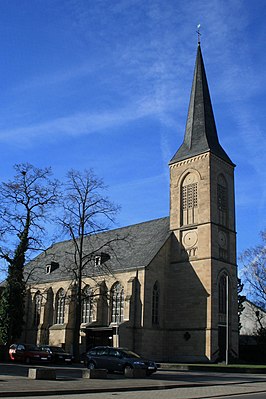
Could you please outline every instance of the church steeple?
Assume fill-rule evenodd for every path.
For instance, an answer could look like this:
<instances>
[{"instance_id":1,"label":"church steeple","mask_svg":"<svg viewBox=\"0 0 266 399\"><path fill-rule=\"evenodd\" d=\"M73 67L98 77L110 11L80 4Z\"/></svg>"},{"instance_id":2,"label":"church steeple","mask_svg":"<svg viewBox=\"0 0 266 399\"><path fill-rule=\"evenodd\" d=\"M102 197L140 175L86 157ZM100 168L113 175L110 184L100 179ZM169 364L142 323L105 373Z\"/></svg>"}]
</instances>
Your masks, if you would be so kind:
<instances>
[{"instance_id":1,"label":"church steeple","mask_svg":"<svg viewBox=\"0 0 266 399\"><path fill-rule=\"evenodd\" d=\"M198 43L197 55L196 60L194 74L187 120L184 141L170 162L170 164L204 153L208 151L221 158L232 165L234 165L219 143L212 107L208 85L201 50L200 43Z\"/></svg>"},{"instance_id":2,"label":"church steeple","mask_svg":"<svg viewBox=\"0 0 266 399\"><path fill-rule=\"evenodd\" d=\"M190 350L197 351L198 344L204 342L205 348L199 351L202 361L215 361L217 357L226 358L226 347L232 354L238 352L237 280L234 182L234 165L219 143L201 51L199 42L184 141L170 163L170 230L172 234L170 260L171 267L167 269L167 278L172 290L168 310L174 302L179 315L175 318L170 311L173 322L171 326L172 335L183 361L190 361ZM223 300L225 291L230 303L230 313L226 312L226 307ZM186 344L183 331L189 331L190 339ZM186 306L178 305L185 302ZM176 303L171 299L175 297Z\"/></svg>"}]
</instances>

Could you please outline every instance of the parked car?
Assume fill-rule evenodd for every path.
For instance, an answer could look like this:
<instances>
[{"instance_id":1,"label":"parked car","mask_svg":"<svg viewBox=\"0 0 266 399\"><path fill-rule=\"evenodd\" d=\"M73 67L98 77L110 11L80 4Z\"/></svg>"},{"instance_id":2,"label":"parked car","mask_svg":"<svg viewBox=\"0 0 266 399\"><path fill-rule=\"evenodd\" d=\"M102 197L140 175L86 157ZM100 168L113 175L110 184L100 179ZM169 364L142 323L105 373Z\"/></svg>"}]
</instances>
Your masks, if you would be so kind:
<instances>
[{"instance_id":1,"label":"parked car","mask_svg":"<svg viewBox=\"0 0 266 399\"><path fill-rule=\"evenodd\" d=\"M39 363L51 361L51 356L50 354L46 352L41 350L40 348L35 345L27 344L12 344L9 349L9 356L11 360L24 362L28 364L33 363Z\"/></svg>"},{"instance_id":2,"label":"parked car","mask_svg":"<svg viewBox=\"0 0 266 399\"><path fill-rule=\"evenodd\" d=\"M50 354L53 362L58 363L66 363L71 364L74 359L73 355L69 353L68 353L62 348L57 346L43 345L39 345L39 348L43 351L44 351Z\"/></svg>"},{"instance_id":3,"label":"parked car","mask_svg":"<svg viewBox=\"0 0 266 399\"><path fill-rule=\"evenodd\" d=\"M101 368L106 369L110 372L125 372L125 370L129 368L132 369L145 369L148 376L157 371L157 364L153 361L144 359L139 355L125 348L117 348L105 346L99 346L94 348L87 352L87 361L86 361L88 369Z\"/></svg>"}]
</instances>

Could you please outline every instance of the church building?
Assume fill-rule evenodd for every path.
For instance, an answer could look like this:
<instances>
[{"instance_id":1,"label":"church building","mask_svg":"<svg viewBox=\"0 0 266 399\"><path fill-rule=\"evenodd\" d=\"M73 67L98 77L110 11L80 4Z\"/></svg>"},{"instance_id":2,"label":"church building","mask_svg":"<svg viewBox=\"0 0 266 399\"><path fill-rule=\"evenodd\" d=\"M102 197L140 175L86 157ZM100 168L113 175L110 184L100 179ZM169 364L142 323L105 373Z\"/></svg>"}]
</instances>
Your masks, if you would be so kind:
<instances>
[{"instance_id":1,"label":"church building","mask_svg":"<svg viewBox=\"0 0 266 399\"><path fill-rule=\"evenodd\" d=\"M109 345L126 347L156 361L213 362L219 359L238 356L238 320L234 174L235 166L220 144L217 133L200 44L198 44L194 74L184 140L169 163L170 173L170 216L105 232L87 237L85 245L95 254L83 280L82 322L80 326L80 353L96 345ZM30 262L25 269L34 271L29 275L25 330L23 338L25 342L58 345L72 352L74 321L75 285L69 271L71 267L71 241L64 241L54 245Z\"/></svg>"}]
</instances>

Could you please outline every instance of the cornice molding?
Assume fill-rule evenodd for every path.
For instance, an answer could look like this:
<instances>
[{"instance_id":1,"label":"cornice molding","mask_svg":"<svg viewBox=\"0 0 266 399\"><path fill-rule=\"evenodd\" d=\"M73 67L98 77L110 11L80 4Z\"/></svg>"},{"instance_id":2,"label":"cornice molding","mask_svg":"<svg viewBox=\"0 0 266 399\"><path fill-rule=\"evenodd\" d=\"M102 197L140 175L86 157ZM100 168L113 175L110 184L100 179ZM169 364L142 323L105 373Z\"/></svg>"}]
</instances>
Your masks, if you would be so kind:
<instances>
[{"instance_id":1,"label":"cornice molding","mask_svg":"<svg viewBox=\"0 0 266 399\"><path fill-rule=\"evenodd\" d=\"M193 162L201 160L207 158L210 153L211 152L208 152L203 154L184 160L180 161L170 165L170 169L171 169L185 165L187 165L193 163Z\"/></svg>"}]
</instances>

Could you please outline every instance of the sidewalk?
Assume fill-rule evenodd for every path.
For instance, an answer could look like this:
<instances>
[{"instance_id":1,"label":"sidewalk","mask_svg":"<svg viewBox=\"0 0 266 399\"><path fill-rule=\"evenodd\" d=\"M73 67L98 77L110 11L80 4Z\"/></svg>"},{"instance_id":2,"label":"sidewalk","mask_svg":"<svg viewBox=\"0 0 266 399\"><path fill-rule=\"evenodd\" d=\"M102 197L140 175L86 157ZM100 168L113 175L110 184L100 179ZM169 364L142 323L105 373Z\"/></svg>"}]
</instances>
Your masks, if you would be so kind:
<instances>
[{"instance_id":1,"label":"sidewalk","mask_svg":"<svg viewBox=\"0 0 266 399\"><path fill-rule=\"evenodd\" d=\"M198 364L188 364L166 363L161 363L160 366L163 369L167 370L186 371L203 371L213 373L211 372L231 373L264 374L266 374L266 370L265 366L249 367L242 365L232 365L228 366L221 364L214 365Z\"/></svg>"},{"instance_id":2,"label":"sidewalk","mask_svg":"<svg viewBox=\"0 0 266 399\"><path fill-rule=\"evenodd\" d=\"M114 375L110 374L107 379L93 379L66 377L58 376L56 380L32 380L27 377L19 376L0 375L0 397L36 397L42 395L85 394L93 393L137 391L145 391L162 390L178 388L182 391L182 397L186 398L186 392L192 388L195 398L202 397L198 394L205 392L207 388L211 396L216 397L227 394L263 392L266 392L266 379L264 375L246 376L248 375L231 378L229 376L223 380L216 375L210 376L208 381L201 382L199 373L198 380L192 376L189 381L187 373L181 372L169 372L165 373L159 372L155 375L142 379L130 379L120 375Z\"/></svg>"}]
</instances>

